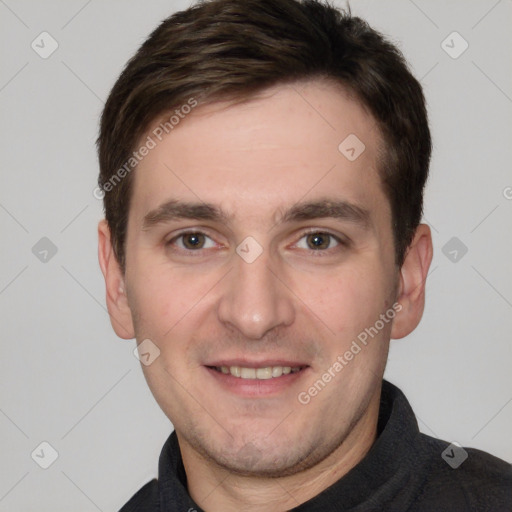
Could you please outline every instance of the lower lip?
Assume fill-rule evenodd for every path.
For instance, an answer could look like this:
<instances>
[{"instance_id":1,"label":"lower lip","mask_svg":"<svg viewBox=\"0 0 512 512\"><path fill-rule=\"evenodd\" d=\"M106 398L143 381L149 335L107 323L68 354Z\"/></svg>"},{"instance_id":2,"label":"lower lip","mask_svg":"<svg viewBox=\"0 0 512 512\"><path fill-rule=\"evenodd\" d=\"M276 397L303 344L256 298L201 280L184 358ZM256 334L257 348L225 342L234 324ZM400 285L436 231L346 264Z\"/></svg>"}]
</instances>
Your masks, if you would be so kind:
<instances>
[{"instance_id":1,"label":"lower lip","mask_svg":"<svg viewBox=\"0 0 512 512\"><path fill-rule=\"evenodd\" d=\"M308 372L309 367L304 368L298 372L280 376L275 378L267 379L244 379L230 375L232 374L225 374L209 367L205 367L211 376L225 389L240 396L251 397L267 397L281 393L291 387Z\"/></svg>"}]
</instances>

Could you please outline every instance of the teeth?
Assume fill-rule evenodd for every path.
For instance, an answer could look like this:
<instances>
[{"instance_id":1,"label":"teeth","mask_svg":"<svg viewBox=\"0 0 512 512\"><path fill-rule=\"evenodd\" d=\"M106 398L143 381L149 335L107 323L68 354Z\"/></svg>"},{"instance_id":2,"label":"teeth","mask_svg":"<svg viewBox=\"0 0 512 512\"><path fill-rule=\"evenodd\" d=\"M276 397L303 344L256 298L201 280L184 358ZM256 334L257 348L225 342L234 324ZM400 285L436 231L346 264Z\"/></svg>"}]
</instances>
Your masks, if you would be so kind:
<instances>
[{"instance_id":1,"label":"teeth","mask_svg":"<svg viewBox=\"0 0 512 512\"><path fill-rule=\"evenodd\" d=\"M259 379L271 379L272 377L272 367L267 367L263 368L258 368L256 371L256 378Z\"/></svg>"},{"instance_id":2,"label":"teeth","mask_svg":"<svg viewBox=\"0 0 512 512\"><path fill-rule=\"evenodd\" d=\"M272 377L279 377L281 376L283 372L283 368L278 366L272 368Z\"/></svg>"},{"instance_id":3,"label":"teeth","mask_svg":"<svg viewBox=\"0 0 512 512\"><path fill-rule=\"evenodd\" d=\"M254 368L248 368L242 367L241 370L241 378L246 379L255 379L256 377L256 369Z\"/></svg>"},{"instance_id":4,"label":"teeth","mask_svg":"<svg viewBox=\"0 0 512 512\"><path fill-rule=\"evenodd\" d=\"M280 366L256 368L252 368L236 366L226 367L228 366L222 366L220 367L216 367L216 370L224 374L230 374L235 377L245 379L254 379L265 380L280 377L292 373L298 373L303 367L296 367Z\"/></svg>"},{"instance_id":5,"label":"teeth","mask_svg":"<svg viewBox=\"0 0 512 512\"><path fill-rule=\"evenodd\" d=\"M241 368L238 366L233 366L229 368L231 375L233 375L235 377L241 377Z\"/></svg>"}]
</instances>

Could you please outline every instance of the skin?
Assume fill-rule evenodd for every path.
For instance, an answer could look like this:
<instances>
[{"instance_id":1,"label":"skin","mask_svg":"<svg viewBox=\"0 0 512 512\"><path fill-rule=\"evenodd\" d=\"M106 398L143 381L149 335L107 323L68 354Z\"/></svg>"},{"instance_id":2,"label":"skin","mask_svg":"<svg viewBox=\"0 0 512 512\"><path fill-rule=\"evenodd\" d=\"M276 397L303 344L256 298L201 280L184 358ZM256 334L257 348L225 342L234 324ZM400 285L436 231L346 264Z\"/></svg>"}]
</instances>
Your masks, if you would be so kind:
<instances>
[{"instance_id":1,"label":"skin","mask_svg":"<svg viewBox=\"0 0 512 512\"><path fill-rule=\"evenodd\" d=\"M375 121L358 103L333 84L316 81L274 87L246 103L233 106L219 103L198 107L143 159L135 173L126 244L126 272L122 274L112 250L108 225L99 223L99 257L106 284L108 308L116 334L125 339L150 340L158 346L161 355L142 369L153 394L177 432L192 498L206 511L286 511L310 499L343 476L363 458L375 440L381 385L390 339L409 335L421 320L424 304L424 284L432 257L432 242L428 225L419 225L401 269L395 265L390 205L383 192L376 164L381 138ZM238 394L222 385L205 365L230 358L257 361L292 358L307 366L292 383L271 394ZM306 391L348 350L356 337L396 303L400 303L401 311L306 405L299 402L298 393ZM367 224L331 217L281 222L284 212L297 203L326 199L353 203L368 212ZM213 204L232 216L229 221L174 219L144 228L144 216L170 199ZM352 132L367 146L363 153L351 163L337 147ZM263 252L251 263L245 262L235 250L248 235L256 239ZM195 249L177 236L185 229L206 234L204 249ZM324 236L322 249L314 249L310 233L330 233L346 243Z\"/></svg>"}]
</instances>

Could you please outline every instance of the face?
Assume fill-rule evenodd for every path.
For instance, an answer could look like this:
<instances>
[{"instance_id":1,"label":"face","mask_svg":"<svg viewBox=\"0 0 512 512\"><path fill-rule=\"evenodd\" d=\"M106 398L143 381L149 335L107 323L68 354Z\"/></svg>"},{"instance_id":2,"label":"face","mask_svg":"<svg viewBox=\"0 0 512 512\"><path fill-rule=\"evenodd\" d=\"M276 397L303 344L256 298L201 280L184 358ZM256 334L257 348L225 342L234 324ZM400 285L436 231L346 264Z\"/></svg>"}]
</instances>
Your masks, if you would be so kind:
<instances>
[{"instance_id":1,"label":"face","mask_svg":"<svg viewBox=\"0 0 512 512\"><path fill-rule=\"evenodd\" d=\"M199 107L152 149L135 170L126 246L126 271L123 277L127 306L126 332L133 331L139 343L148 338L159 349L159 356L142 370L157 401L174 425L183 446L225 468L247 474L288 475L322 461L371 416L376 418L379 391L394 317L400 315L395 303L399 289L399 272L395 266L390 207L382 188L376 166L380 137L375 121L352 99L331 84L312 82L272 88L256 99L234 106L219 104ZM338 145L353 133L365 146L352 137L340 150Z\"/></svg>"}]
</instances>

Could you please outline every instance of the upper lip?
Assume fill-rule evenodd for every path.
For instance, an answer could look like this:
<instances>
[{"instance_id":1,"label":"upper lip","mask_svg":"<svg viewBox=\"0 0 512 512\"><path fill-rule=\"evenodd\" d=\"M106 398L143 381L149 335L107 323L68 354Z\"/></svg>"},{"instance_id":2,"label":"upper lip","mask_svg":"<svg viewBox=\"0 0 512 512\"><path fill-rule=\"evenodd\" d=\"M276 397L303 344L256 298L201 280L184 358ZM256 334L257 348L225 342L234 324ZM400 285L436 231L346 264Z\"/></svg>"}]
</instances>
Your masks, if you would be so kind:
<instances>
[{"instance_id":1,"label":"upper lip","mask_svg":"<svg viewBox=\"0 0 512 512\"><path fill-rule=\"evenodd\" d=\"M255 360L237 359L227 359L217 360L210 363L206 363L205 366L216 367L220 367L224 366L228 367L235 366L251 368L258 368L278 366L289 367L295 368L308 366L306 363L295 360L287 359L268 359L256 361Z\"/></svg>"}]
</instances>

